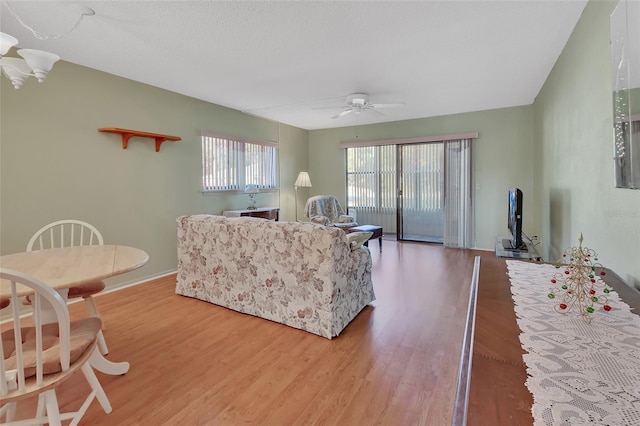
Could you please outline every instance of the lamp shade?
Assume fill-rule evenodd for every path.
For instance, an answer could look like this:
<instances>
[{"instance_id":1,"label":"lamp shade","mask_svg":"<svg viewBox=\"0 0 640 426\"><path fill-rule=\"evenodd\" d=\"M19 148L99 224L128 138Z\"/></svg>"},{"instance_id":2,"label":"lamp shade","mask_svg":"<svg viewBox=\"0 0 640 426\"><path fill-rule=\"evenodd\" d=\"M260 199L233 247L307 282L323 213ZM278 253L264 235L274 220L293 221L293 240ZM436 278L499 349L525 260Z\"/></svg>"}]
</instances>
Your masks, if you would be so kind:
<instances>
[{"instance_id":1,"label":"lamp shade","mask_svg":"<svg viewBox=\"0 0 640 426\"><path fill-rule=\"evenodd\" d=\"M246 186L244 192L250 194L254 194L259 193L259 189L257 185L253 184L249 184L247 185Z\"/></svg>"},{"instance_id":2,"label":"lamp shade","mask_svg":"<svg viewBox=\"0 0 640 426\"><path fill-rule=\"evenodd\" d=\"M312 186L308 172L300 172L295 182L294 186L299 187L312 187Z\"/></svg>"}]
</instances>

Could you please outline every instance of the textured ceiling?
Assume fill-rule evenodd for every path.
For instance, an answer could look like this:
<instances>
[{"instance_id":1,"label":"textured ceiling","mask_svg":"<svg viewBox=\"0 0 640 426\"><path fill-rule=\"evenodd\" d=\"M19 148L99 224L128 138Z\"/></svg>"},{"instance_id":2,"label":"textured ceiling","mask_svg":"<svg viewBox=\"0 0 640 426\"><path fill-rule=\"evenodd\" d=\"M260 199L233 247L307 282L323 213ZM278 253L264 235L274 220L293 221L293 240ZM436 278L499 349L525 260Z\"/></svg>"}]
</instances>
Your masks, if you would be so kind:
<instances>
[{"instance_id":1,"label":"textured ceiling","mask_svg":"<svg viewBox=\"0 0 640 426\"><path fill-rule=\"evenodd\" d=\"M0 29L20 39L20 47L48 50L68 61L305 129L330 128L531 104L548 75L586 5L586 1L357 1L316 1L282 2L256 1L121 1L39 2L2 0ZM349 93L365 92L373 103L404 102L403 108L381 110L384 116L369 112L333 119ZM65 33L73 27L84 6L92 8L96 15L85 18L68 36L55 40L38 40L19 23L6 4L28 25L49 36ZM336 109L314 109L332 106Z\"/></svg>"}]
</instances>

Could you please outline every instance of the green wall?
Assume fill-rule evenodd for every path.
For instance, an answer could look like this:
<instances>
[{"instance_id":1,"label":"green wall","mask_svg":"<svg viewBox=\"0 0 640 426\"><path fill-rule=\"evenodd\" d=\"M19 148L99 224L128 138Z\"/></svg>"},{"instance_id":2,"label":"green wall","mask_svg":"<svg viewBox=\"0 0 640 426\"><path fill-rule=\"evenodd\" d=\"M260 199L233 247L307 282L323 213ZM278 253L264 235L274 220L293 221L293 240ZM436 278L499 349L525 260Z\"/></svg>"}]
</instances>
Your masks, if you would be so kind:
<instances>
[{"instance_id":1,"label":"green wall","mask_svg":"<svg viewBox=\"0 0 640 426\"><path fill-rule=\"evenodd\" d=\"M602 263L615 271L630 285L640 286L640 191L614 188L613 177L612 91L609 40L609 17L617 2L589 1L571 37L540 92L533 106L536 168L535 180L538 191L537 215L545 244L546 258L557 259L566 247L576 245L579 232L584 234L584 244L596 250Z\"/></svg>"},{"instance_id":2,"label":"green wall","mask_svg":"<svg viewBox=\"0 0 640 426\"><path fill-rule=\"evenodd\" d=\"M506 233L506 194L509 187L518 186L524 191L524 232L541 237L540 252L546 260L556 260L565 248L577 244L578 233L584 232L586 245L597 250L604 265L613 269L630 285L640 286L640 191L617 189L613 186L612 92L609 41L609 16L617 2L592 0L588 4L575 30L533 105L389 123L309 131L310 172L314 181L313 194L334 193L344 202L346 197L344 150L337 147L340 142L390 139L478 131L479 137L474 146L473 162L476 193L476 248L493 249L495 237ZM637 96L638 90L631 93L634 100Z\"/></svg>"},{"instance_id":3,"label":"green wall","mask_svg":"<svg viewBox=\"0 0 640 426\"><path fill-rule=\"evenodd\" d=\"M634 88L629 91L630 107L630 113L633 114L640 114L640 87L638 88Z\"/></svg>"},{"instance_id":4,"label":"green wall","mask_svg":"<svg viewBox=\"0 0 640 426\"><path fill-rule=\"evenodd\" d=\"M58 62L44 83L29 79L21 89L15 91L7 78L0 78L0 253L5 254L23 251L31 235L43 225L66 217L88 221L100 230L107 244L123 244L145 249L151 258L142 269L109 280L111 285L164 273L176 268L176 218L183 214L206 213L220 214L223 210L247 207L247 195L237 193L205 194L201 192L200 130L279 142L281 191L257 194L257 206L280 206L282 220L292 220L294 216L293 184L299 171L308 169L307 131L247 115L237 111L69 63ZM130 140L128 149L122 150L120 136L96 131L101 127L119 127L181 136L181 142L163 142L160 152L156 154L153 140L136 138Z\"/></svg>"},{"instance_id":5,"label":"green wall","mask_svg":"<svg viewBox=\"0 0 640 426\"><path fill-rule=\"evenodd\" d=\"M476 247L493 250L497 236L508 235L507 224L507 196L509 187L519 187L524 193L524 206L523 229L527 235L540 235L534 223L533 135L531 106L517 107L369 125L309 131L310 174L314 185L312 194L334 193L344 204L346 197L345 170L345 152L337 146L342 142L376 140L440 135L478 131L479 135L473 146L473 168L476 197Z\"/></svg>"}]
</instances>

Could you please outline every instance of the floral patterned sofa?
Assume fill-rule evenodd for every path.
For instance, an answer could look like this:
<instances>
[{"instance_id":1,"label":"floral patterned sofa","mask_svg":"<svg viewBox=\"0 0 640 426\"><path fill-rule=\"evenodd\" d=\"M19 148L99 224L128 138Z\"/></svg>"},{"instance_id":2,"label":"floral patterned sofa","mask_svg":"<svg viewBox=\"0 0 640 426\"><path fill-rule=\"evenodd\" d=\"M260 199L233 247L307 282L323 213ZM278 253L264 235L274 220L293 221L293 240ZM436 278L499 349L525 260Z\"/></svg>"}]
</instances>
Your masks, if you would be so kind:
<instances>
[{"instance_id":1,"label":"floral patterned sofa","mask_svg":"<svg viewBox=\"0 0 640 426\"><path fill-rule=\"evenodd\" d=\"M230 218L208 215L179 216L177 224L178 267L176 293L202 300L310 332L330 339L338 335L363 308L375 299L371 276L371 254L365 246L351 250L346 233L337 228L302 222L277 222L248 217Z\"/></svg>"}]
</instances>

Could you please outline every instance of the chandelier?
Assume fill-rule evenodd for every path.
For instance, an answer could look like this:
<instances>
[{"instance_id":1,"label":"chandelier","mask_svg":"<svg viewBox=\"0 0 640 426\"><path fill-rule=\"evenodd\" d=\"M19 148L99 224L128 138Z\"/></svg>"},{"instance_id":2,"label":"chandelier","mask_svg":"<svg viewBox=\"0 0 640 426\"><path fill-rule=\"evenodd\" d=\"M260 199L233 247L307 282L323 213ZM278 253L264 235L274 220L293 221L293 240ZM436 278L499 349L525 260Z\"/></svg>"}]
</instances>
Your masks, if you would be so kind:
<instances>
[{"instance_id":1,"label":"chandelier","mask_svg":"<svg viewBox=\"0 0 640 426\"><path fill-rule=\"evenodd\" d=\"M45 80L54 63L61 59L58 55L46 51L31 49L18 49L17 53L21 58L5 56L11 48L18 44L18 39L6 33L0 32L0 69L2 74L11 81L15 89L19 89L29 76L34 76L40 84ZM87 16L91 16L96 13L90 8L84 8L76 22L70 30L63 34L52 36L45 35L36 31L24 23L22 19L16 14L6 1L4 4L10 12L22 26L32 32L35 38L42 40L53 39L58 39L66 36L78 26L83 17Z\"/></svg>"},{"instance_id":2,"label":"chandelier","mask_svg":"<svg viewBox=\"0 0 640 426\"><path fill-rule=\"evenodd\" d=\"M19 89L29 76L35 76L38 82L42 83L46 78L48 73L52 68L55 62L61 58L57 55L44 51L32 49L19 49L17 52L23 59L3 56L14 46L18 44L18 40L10 35L5 33L0 32L0 67L4 76L10 79L15 89Z\"/></svg>"}]
</instances>

